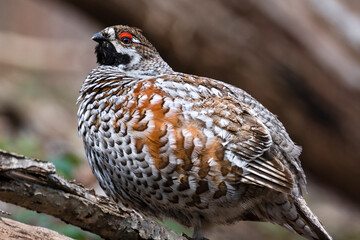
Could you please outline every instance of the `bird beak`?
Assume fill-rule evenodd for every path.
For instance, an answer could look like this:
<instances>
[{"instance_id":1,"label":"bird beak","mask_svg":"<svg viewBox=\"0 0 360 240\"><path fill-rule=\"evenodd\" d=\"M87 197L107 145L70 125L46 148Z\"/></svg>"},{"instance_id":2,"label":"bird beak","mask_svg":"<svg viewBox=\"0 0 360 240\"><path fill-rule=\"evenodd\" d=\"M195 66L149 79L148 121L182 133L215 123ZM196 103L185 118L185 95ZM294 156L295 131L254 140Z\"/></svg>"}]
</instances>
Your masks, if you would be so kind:
<instances>
[{"instance_id":1,"label":"bird beak","mask_svg":"<svg viewBox=\"0 0 360 240\"><path fill-rule=\"evenodd\" d=\"M91 39L97 42L100 42L108 40L99 32L97 33L95 33L92 37Z\"/></svg>"}]
</instances>

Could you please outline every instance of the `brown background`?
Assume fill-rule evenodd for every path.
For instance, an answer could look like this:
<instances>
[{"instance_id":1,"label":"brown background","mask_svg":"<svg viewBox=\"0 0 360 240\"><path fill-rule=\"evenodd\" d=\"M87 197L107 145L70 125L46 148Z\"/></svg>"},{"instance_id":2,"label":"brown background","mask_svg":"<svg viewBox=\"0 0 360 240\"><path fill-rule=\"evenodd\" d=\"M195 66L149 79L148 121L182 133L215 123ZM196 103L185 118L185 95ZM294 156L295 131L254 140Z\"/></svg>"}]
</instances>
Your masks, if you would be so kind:
<instances>
[{"instance_id":1,"label":"brown background","mask_svg":"<svg viewBox=\"0 0 360 240\"><path fill-rule=\"evenodd\" d=\"M220 1L192 0L172 1L165 0L143 1L112 0L100 2L94 0L60 1L20 0L16 1L0 0L0 147L2 142L11 142L11 150L44 159L70 152L82 159L84 163L76 170L76 179L88 186L96 186L86 161L80 139L77 135L76 100L82 82L92 68L96 66L93 51L95 45L90 39L91 35L109 25L124 24L140 27L157 48L163 57L175 70L214 78L231 83L247 91L277 115L284 124L294 141L303 146L302 161L310 182L308 200L311 207L318 215L329 231L339 239L359 239L360 219L359 207L360 161L360 3L355 0L340 1L333 0L320 3L316 0L275 1L242 1L228 0ZM269 224L240 223L232 226L215 228L209 235L213 239L237 239L243 236L247 239L299 239ZM30 148L36 143L37 152L15 147L23 143Z\"/></svg>"}]
</instances>

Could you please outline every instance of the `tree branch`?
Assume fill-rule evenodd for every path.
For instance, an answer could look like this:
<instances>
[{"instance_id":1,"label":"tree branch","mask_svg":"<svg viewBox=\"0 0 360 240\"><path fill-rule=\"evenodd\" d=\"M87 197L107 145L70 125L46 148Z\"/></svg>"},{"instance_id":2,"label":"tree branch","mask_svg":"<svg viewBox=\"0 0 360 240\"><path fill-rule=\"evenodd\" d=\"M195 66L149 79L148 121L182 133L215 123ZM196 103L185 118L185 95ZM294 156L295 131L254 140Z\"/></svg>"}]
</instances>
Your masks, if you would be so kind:
<instances>
[{"instance_id":1,"label":"tree branch","mask_svg":"<svg viewBox=\"0 0 360 240\"><path fill-rule=\"evenodd\" d=\"M53 216L59 218L67 223L74 225L108 239L185 239L154 221L143 217L136 212L119 209L115 204L106 198L95 194L93 190L86 189L77 183L68 181L56 174L55 166L51 163L18 155L0 150L0 200Z\"/></svg>"},{"instance_id":2,"label":"tree branch","mask_svg":"<svg viewBox=\"0 0 360 240\"><path fill-rule=\"evenodd\" d=\"M11 219L0 217L0 235L1 239L5 239L9 240L16 239L38 239L43 240L41 239L64 240L73 240L52 230L47 229L42 227L34 226L29 225L18 222Z\"/></svg>"}]
</instances>

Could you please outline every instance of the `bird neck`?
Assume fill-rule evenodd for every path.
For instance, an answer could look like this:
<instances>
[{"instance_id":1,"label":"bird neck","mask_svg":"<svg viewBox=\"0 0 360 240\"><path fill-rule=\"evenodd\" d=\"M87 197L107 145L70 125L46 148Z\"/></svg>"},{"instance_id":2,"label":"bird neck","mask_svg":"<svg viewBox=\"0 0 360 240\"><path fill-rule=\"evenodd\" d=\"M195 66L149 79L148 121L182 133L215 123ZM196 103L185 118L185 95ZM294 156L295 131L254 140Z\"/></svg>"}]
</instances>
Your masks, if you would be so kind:
<instances>
[{"instance_id":1,"label":"bird neck","mask_svg":"<svg viewBox=\"0 0 360 240\"><path fill-rule=\"evenodd\" d=\"M172 68L159 56L155 58L147 59L143 58L142 60L137 63L133 65L119 65L119 70L127 76L139 79L150 78L156 77L160 75L170 74L174 72Z\"/></svg>"}]
</instances>

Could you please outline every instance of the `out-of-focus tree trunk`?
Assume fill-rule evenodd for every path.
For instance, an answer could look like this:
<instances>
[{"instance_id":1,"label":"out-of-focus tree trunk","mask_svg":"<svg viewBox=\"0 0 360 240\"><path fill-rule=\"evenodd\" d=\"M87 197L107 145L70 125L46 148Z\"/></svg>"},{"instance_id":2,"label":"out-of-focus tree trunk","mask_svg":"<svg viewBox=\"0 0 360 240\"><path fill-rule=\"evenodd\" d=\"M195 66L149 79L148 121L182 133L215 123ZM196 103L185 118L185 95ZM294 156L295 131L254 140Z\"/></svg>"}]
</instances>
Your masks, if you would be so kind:
<instances>
[{"instance_id":1,"label":"out-of-focus tree trunk","mask_svg":"<svg viewBox=\"0 0 360 240\"><path fill-rule=\"evenodd\" d=\"M333 186L359 201L360 191L354 191L353 185L359 184L360 168L360 93L360 5L356 0L341 1L337 0L321 1L314 0L292 1L270 0L266 1L236 0L213 1L203 0L193 1L189 0L175 1L162 0L148 1L111 0L100 2L93 0L80 0L68 2L105 25L124 24L141 27L163 56L175 70L211 77L231 83L246 90L279 116L294 140L303 147L302 161L306 171L329 185Z\"/></svg>"}]
</instances>

